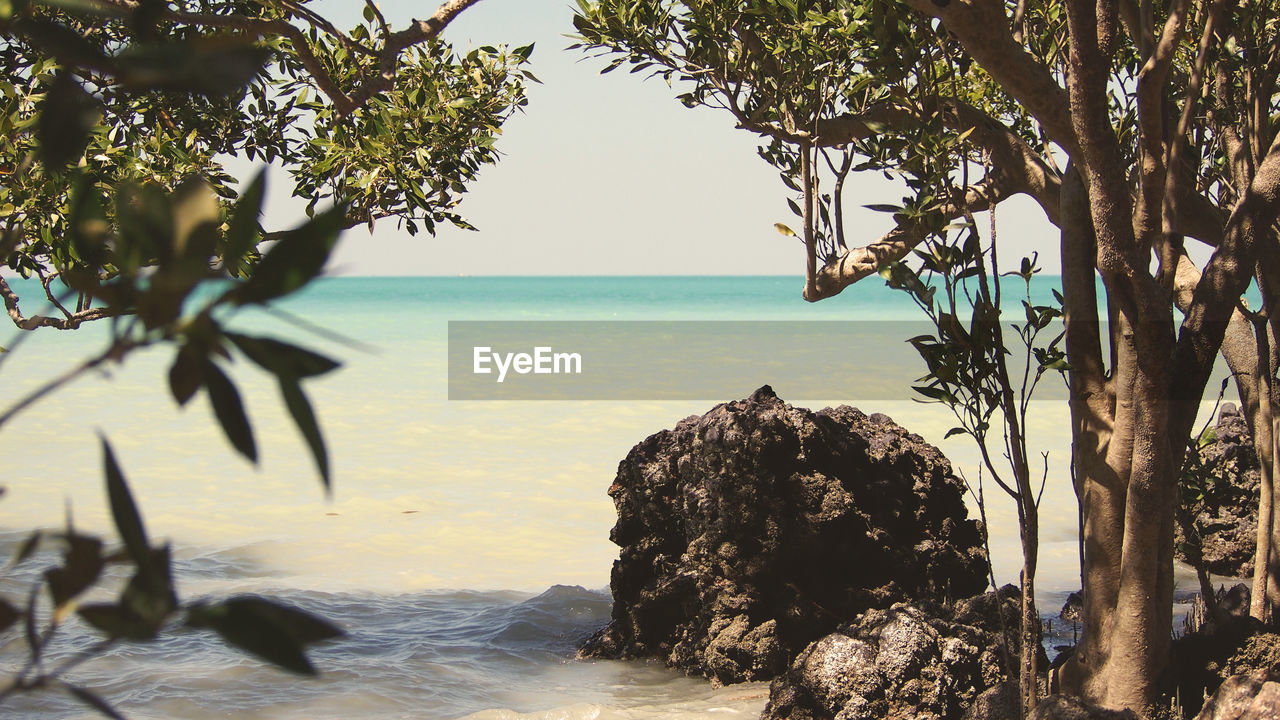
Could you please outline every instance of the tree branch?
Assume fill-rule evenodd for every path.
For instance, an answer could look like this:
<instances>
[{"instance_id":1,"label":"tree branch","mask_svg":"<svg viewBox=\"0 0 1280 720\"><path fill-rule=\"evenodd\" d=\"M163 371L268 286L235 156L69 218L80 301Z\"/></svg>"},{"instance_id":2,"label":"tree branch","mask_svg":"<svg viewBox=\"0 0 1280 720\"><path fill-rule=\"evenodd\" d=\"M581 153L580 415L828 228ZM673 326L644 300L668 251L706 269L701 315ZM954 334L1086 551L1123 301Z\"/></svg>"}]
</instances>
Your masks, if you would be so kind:
<instances>
[{"instance_id":1,"label":"tree branch","mask_svg":"<svg viewBox=\"0 0 1280 720\"><path fill-rule=\"evenodd\" d=\"M1051 69L1014 40L1004 2L1000 0L958 0L942 3L931 0L907 0L908 4L922 14L940 19L948 31L956 35L965 49L984 70L1034 117L1051 140L1073 156L1078 146L1077 130L1072 126L1067 92L1054 79Z\"/></svg>"},{"instance_id":2,"label":"tree branch","mask_svg":"<svg viewBox=\"0 0 1280 720\"><path fill-rule=\"evenodd\" d=\"M1180 329L1170 390L1178 413L1175 420L1178 426L1171 429L1175 437L1185 437L1190 433L1200 398L1238 300L1250 282L1259 249L1273 240L1272 229L1280 212L1280 137L1272 143L1253 180L1237 202L1225 226L1222 241L1205 268L1203 276L1197 284Z\"/></svg>"},{"instance_id":3,"label":"tree branch","mask_svg":"<svg viewBox=\"0 0 1280 720\"><path fill-rule=\"evenodd\" d=\"M813 303L837 295L850 285L877 272L885 264L902 259L929 236L930 232L922 223L904 221L874 242L862 247L841 251L826 261L811 278L807 276L804 299ZM1004 199L1005 195L995 183L984 182L970 187L963 196L947 204L941 211L946 218L953 219L971 213L986 210Z\"/></svg>"},{"instance_id":4,"label":"tree branch","mask_svg":"<svg viewBox=\"0 0 1280 720\"><path fill-rule=\"evenodd\" d=\"M60 318L37 315L26 317L20 311L19 298L4 278L0 277L0 296L11 319L18 328L24 330L33 330L39 327L50 327L66 330L75 329L85 322L118 316L125 313L112 308L91 308L70 314L63 308L66 318Z\"/></svg>"},{"instance_id":5,"label":"tree branch","mask_svg":"<svg viewBox=\"0 0 1280 720\"><path fill-rule=\"evenodd\" d=\"M433 39L462 12L481 0L449 0L438 8L431 18L423 21L415 20L405 29L386 36L385 43L380 53L380 71L378 75L365 81L350 94L351 109L346 110L339 108L341 114L348 114L351 110L364 104L371 97L390 88L395 80L400 52L409 47Z\"/></svg>"}]
</instances>

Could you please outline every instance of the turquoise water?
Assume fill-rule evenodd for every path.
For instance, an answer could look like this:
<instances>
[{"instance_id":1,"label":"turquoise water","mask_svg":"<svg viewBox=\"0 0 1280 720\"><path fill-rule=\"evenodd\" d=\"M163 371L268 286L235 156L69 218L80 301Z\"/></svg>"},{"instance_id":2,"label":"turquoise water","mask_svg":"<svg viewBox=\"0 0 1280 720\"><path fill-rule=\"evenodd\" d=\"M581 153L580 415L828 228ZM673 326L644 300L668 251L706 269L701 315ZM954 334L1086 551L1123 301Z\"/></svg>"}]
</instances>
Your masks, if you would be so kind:
<instances>
[{"instance_id":1,"label":"turquoise water","mask_svg":"<svg viewBox=\"0 0 1280 720\"><path fill-rule=\"evenodd\" d=\"M606 618L608 572L617 550L607 540L615 515L607 493L619 460L641 439L711 405L710 401L452 402L447 399L446 331L449 320L854 320L908 326L921 317L908 297L871 278L831 300L811 305L800 298L801 280L795 277L327 278L281 305L288 318L259 312L227 320L241 331L282 335L344 362L342 370L307 384L330 448L336 486L331 501L320 490L309 455L283 411L271 378L239 362L230 371L243 392L264 456L256 469L235 456L217 430L204 397L179 410L169 396L164 377L173 351L147 349L101 375L83 378L33 408L0 434L6 492L0 503L0 541L11 546L25 527L59 527L69 504L81 529L109 533L96 433L109 437L155 537L171 539L177 549L183 597L269 592L336 619L352 636L317 655L323 679L303 683L230 654L197 636L181 635L152 658L127 647L77 670L79 681L100 690L135 717L590 718L672 718L753 717L764 704L764 685L717 690L649 664L572 661L572 645ZM1030 423L1035 449L1050 452L1044 501L1040 584L1046 609L1077 586L1075 505L1066 468L1069 444L1065 404L1038 403ZM15 350L0 363L7 403L103 347L105 324L70 333L45 330L0 343ZM942 439L955 420L941 407L914 402L905 391L899 400L829 399L884 413L941 447L971 482L978 480L976 451L962 438ZM1011 503L987 488L998 581L1016 581L1018 544ZM59 718L87 715L71 703L35 699L20 707L22 717ZM32 565L2 586L12 596L40 569ZM21 656L21 640L10 637L0 664L10 668ZM1037 278L1035 303L1048 303L1057 278ZM1010 309L1021 316L1017 293L1006 289ZM70 649L87 637L68 628ZM38 287L18 282L24 297Z\"/></svg>"}]
</instances>

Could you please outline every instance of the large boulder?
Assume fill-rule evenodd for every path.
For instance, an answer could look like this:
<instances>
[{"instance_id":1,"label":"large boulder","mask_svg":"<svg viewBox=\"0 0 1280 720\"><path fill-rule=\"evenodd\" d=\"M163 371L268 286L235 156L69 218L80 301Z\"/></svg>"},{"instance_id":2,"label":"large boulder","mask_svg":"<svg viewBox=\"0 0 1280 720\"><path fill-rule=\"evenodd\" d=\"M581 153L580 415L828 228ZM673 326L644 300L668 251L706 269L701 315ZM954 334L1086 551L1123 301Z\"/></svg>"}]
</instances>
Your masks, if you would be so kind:
<instances>
[{"instance_id":1,"label":"large boulder","mask_svg":"<svg viewBox=\"0 0 1280 720\"><path fill-rule=\"evenodd\" d=\"M1248 577L1252 575L1252 563L1256 548L1257 518L1257 500L1260 478L1258 459L1246 419L1234 404L1225 403L1215 424L1194 447L1187 466L1191 476L1184 484L1191 492L1193 520L1198 531L1206 569L1215 574L1230 577ZM1180 558L1189 561L1182 551L1186 543L1182 527L1178 527L1176 540Z\"/></svg>"},{"instance_id":2,"label":"large boulder","mask_svg":"<svg viewBox=\"0 0 1280 720\"><path fill-rule=\"evenodd\" d=\"M610 491L619 515L610 537L621 549L610 578L614 602L611 622L582 649L587 656L660 658L669 665L723 683L772 678L785 670L802 648L870 608L884 608L904 599L945 599L971 596L985 589L988 568L976 522L967 518L962 485L941 452L882 415L868 415L846 406L814 412L786 404L766 385L745 400L725 403L644 440L622 460Z\"/></svg>"},{"instance_id":3,"label":"large boulder","mask_svg":"<svg viewBox=\"0 0 1280 720\"><path fill-rule=\"evenodd\" d=\"M1001 591L965 601L952 608L937 608L927 604L899 603L886 610L870 610L856 621L808 646L795 660L787 673L774 680L762 720L1000 720L1018 717L1017 679L1005 670L1010 662L1017 663L1018 589L1008 586ZM1005 626L1011 626L1007 636L995 612L998 597L1005 609Z\"/></svg>"},{"instance_id":4,"label":"large boulder","mask_svg":"<svg viewBox=\"0 0 1280 720\"><path fill-rule=\"evenodd\" d=\"M1280 675L1270 670L1259 670L1251 673L1233 676L1224 681L1212 698L1207 702L1195 720L1274 720L1280 717Z\"/></svg>"}]
</instances>

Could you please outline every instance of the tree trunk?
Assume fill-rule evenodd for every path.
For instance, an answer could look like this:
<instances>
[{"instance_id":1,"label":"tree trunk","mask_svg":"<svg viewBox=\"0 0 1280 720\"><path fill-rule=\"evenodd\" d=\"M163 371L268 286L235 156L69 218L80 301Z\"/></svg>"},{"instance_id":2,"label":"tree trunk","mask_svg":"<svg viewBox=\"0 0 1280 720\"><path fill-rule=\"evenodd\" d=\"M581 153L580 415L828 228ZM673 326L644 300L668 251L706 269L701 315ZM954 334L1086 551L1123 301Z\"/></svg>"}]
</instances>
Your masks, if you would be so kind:
<instances>
[{"instance_id":1,"label":"tree trunk","mask_svg":"<svg viewBox=\"0 0 1280 720\"><path fill-rule=\"evenodd\" d=\"M1258 457L1260 472L1258 523L1250 613L1253 618L1266 622L1270 615L1269 581L1273 574L1272 549L1274 526L1274 448L1270 381L1270 354L1265 321L1259 319L1255 325L1258 348L1258 359L1254 375L1257 385L1259 401L1253 429L1254 443Z\"/></svg>"},{"instance_id":2,"label":"tree trunk","mask_svg":"<svg viewBox=\"0 0 1280 720\"><path fill-rule=\"evenodd\" d=\"M1027 530L1023 540L1023 551L1024 563L1022 575L1021 620L1021 648L1020 693L1022 698L1024 716L1029 715L1038 702L1039 688L1038 653L1040 641L1040 622L1034 599L1036 570L1038 551L1038 519L1034 513L1025 524ZM1031 511L1035 512L1033 501Z\"/></svg>"}]
</instances>

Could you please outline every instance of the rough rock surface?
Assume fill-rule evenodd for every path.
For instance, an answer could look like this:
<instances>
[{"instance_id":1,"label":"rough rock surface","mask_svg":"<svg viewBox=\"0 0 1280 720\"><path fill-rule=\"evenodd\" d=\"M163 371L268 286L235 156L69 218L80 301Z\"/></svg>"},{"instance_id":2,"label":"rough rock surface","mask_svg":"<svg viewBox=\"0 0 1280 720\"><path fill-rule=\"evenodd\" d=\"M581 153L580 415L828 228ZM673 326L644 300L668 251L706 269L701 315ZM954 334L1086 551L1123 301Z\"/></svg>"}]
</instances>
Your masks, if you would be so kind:
<instances>
[{"instance_id":1,"label":"rough rock surface","mask_svg":"<svg viewBox=\"0 0 1280 720\"><path fill-rule=\"evenodd\" d=\"M1258 460L1246 419L1235 405L1226 402L1211 433L1202 442L1199 451L1205 498L1194 519L1201 533L1202 551L1207 569L1214 574L1230 577L1250 577L1256 545L1257 496L1260 479ZM1176 541L1180 550L1186 541L1179 526ZM1180 559L1186 560L1179 550Z\"/></svg>"},{"instance_id":2,"label":"rough rock surface","mask_svg":"<svg viewBox=\"0 0 1280 720\"><path fill-rule=\"evenodd\" d=\"M606 657L657 657L674 667L724 683L773 678L806 646L869 608L883 608L906 598L943 600L977 594L986 586L987 565L976 522L967 518L962 485L941 453L882 414L869 416L846 406L814 412L786 404L766 385L745 400L725 403L644 440L621 462L610 492L619 515L610 537L621 549L610 578L614 603L611 623L585 644L584 655Z\"/></svg>"},{"instance_id":3,"label":"rough rock surface","mask_svg":"<svg viewBox=\"0 0 1280 720\"><path fill-rule=\"evenodd\" d=\"M1233 675L1272 668L1280 672L1280 647L1276 647L1280 636L1268 633L1262 623L1248 616L1249 588L1241 583L1229 590L1222 589L1217 592L1218 613L1210 616L1202 609L1194 613L1201 620L1185 623L1186 632L1173 641L1171 671L1183 709L1189 712L1198 712L1204 698L1216 692L1225 679ZM1197 598L1197 607L1204 607Z\"/></svg>"},{"instance_id":4,"label":"rough rock surface","mask_svg":"<svg viewBox=\"0 0 1280 720\"><path fill-rule=\"evenodd\" d=\"M762 720L1002 720L1018 716L1016 686L1005 682L1005 650L1017 658L1017 646L1003 641L1004 631L986 626L1000 624L995 615L996 593L991 593L956 604L951 610L925 609L915 604L899 603L886 610L871 610L854 622L810 645L798 656L787 673L774 680ZM1007 623L1017 628L1018 590L1010 585L1001 590Z\"/></svg>"},{"instance_id":5,"label":"rough rock surface","mask_svg":"<svg viewBox=\"0 0 1280 720\"><path fill-rule=\"evenodd\" d=\"M1089 704L1077 698L1061 695L1051 695L1038 703L1027 720L1137 720L1137 715L1131 710L1123 710L1119 711L1103 709Z\"/></svg>"},{"instance_id":6,"label":"rough rock surface","mask_svg":"<svg viewBox=\"0 0 1280 720\"><path fill-rule=\"evenodd\" d=\"M1206 703L1196 720L1274 720L1280 717L1280 674L1267 670L1260 670L1252 673L1232 676L1225 681L1214 695Z\"/></svg>"}]
</instances>

